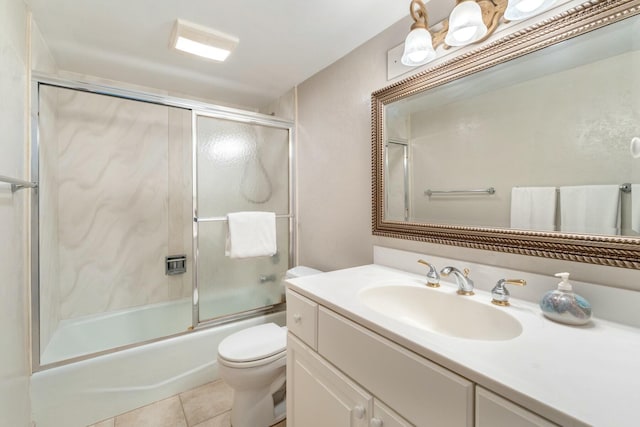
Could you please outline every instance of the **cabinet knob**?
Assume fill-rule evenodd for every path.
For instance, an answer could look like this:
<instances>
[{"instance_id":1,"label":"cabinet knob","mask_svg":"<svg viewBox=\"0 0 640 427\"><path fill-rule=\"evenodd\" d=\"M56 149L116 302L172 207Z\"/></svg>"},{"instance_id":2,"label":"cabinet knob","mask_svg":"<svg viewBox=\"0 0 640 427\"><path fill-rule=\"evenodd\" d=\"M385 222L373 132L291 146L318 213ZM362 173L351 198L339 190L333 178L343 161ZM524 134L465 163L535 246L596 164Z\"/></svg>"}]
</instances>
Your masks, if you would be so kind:
<instances>
[{"instance_id":1,"label":"cabinet knob","mask_svg":"<svg viewBox=\"0 0 640 427\"><path fill-rule=\"evenodd\" d=\"M364 418L365 414L365 408L361 405L359 405L353 408L353 412L354 416L358 419L360 419Z\"/></svg>"},{"instance_id":2,"label":"cabinet knob","mask_svg":"<svg viewBox=\"0 0 640 427\"><path fill-rule=\"evenodd\" d=\"M296 323L300 323L302 319L302 316L299 314L294 314L293 317L294 322Z\"/></svg>"},{"instance_id":3,"label":"cabinet knob","mask_svg":"<svg viewBox=\"0 0 640 427\"><path fill-rule=\"evenodd\" d=\"M383 427L383 421L377 418L372 418L370 422L370 427Z\"/></svg>"}]
</instances>

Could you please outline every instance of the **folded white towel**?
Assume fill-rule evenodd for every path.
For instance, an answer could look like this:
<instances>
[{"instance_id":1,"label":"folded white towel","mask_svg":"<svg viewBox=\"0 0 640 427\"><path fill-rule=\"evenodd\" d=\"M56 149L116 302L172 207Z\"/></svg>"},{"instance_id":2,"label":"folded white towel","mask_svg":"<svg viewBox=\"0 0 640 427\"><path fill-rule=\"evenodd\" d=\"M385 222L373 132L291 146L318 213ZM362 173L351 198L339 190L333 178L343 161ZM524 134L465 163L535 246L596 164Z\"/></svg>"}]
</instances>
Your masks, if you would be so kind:
<instances>
[{"instance_id":1,"label":"folded white towel","mask_svg":"<svg viewBox=\"0 0 640 427\"><path fill-rule=\"evenodd\" d=\"M560 187L561 232L569 232L593 234L616 235L620 233L620 190L619 185L592 185L584 186Z\"/></svg>"},{"instance_id":2,"label":"folded white towel","mask_svg":"<svg viewBox=\"0 0 640 427\"><path fill-rule=\"evenodd\" d=\"M631 189L631 228L636 232L640 233L640 184L632 184Z\"/></svg>"},{"instance_id":3,"label":"folded white towel","mask_svg":"<svg viewBox=\"0 0 640 427\"><path fill-rule=\"evenodd\" d=\"M518 229L542 231L555 231L556 204L557 196L555 187L513 187L511 194L511 221L510 225L512 229Z\"/></svg>"},{"instance_id":4,"label":"folded white towel","mask_svg":"<svg viewBox=\"0 0 640 427\"><path fill-rule=\"evenodd\" d=\"M271 212L237 212L227 214L228 231L226 242L225 255L231 258L244 258L276 255L277 250L276 237L276 226L275 213Z\"/></svg>"}]
</instances>

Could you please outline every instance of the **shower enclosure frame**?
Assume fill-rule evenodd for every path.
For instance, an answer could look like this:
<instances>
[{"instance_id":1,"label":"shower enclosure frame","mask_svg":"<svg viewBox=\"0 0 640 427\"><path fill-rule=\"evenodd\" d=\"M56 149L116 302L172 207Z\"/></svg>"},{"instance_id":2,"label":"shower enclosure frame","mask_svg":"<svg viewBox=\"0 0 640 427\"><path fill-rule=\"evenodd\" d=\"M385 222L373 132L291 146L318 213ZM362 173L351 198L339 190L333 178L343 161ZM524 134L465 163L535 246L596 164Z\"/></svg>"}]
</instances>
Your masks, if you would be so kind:
<instances>
[{"instance_id":1,"label":"shower enclosure frame","mask_svg":"<svg viewBox=\"0 0 640 427\"><path fill-rule=\"evenodd\" d=\"M288 215L278 215L278 218L288 217L289 246L288 261L289 266L295 265L296 256L295 165L295 127L293 121L272 116L183 98L157 94L75 79L62 78L44 73L32 72L30 89L31 111L30 175L32 182L39 183L40 147L39 136L40 86L44 85L130 100L183 109L191 111L192 153L192 258L192 289L191 296L192 314L192 324L186 331L74 357L43 365L40 362L41 351L40 344L40 264L39 219L39 187L32 189L30 203L30 251L31 329L32 373L147 344L190 333L198 330L274 312L286 310L286 303L280 303L210 319L200 320L199 315L199 289L197 269L198 263L198 223L213 219L198 217L197 190L197 137L196 126L198 117L203 117L229 120L244 124L264 126L288 131L288 144L289 196Z\"/></svg>"}]
</instances>

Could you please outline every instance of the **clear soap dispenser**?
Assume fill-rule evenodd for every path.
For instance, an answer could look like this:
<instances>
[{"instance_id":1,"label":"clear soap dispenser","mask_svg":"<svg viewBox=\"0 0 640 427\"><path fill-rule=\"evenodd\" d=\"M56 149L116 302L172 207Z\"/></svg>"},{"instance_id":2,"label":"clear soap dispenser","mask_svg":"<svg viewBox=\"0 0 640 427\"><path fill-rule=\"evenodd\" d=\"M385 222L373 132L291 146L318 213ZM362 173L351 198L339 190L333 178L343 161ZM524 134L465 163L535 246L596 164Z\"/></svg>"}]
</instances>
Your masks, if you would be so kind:
<instances>
[{"instance_id":1,"label":"clear soap dispenser","mask_svg":"<svg viewBox=\"0 0 640 427\"><path fill-rule=\"evenodd\" d=\"M587 300L573 292L571 283L568 280L570 273L559 273L554 276L561 277L562 281L558 285L557 290L549 291L543 296L540 302L540 307L546 317L558 322L573 325L582 325L587 323L591 317L591 305Z\"/></svg>"}]
</instances>

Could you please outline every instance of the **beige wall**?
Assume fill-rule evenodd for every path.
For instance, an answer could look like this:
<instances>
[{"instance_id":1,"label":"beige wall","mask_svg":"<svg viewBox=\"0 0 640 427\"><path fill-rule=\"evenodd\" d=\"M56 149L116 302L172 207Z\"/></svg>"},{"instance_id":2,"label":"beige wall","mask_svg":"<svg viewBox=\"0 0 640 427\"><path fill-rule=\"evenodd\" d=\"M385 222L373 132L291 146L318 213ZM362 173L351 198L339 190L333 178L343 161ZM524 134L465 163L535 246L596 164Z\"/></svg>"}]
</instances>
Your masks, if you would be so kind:
<instances>
[{"instance_id":1,"label":"beige wall","mask_svg":"<svg viewBox=\"0 0 640 427\"><path fill-rule=\"evenodd\" d=\"M7 184L0 184L0 272L0 395L0 426L27 427L30 423L29 382L30 369L28 344L29 330L27 303L28 288L27 247L28 236L27 217L27 202L32 190L21 190L13 194ZM2 134L0 145L0 174L16 178L27 179L28 173L26 166L28 138L27 127L27 106L29 65L28 48L28 23L30 18L22 0L0 0L0 127Z\"/></svg>"},{"instance_id":2,"label":"beige wall","mask_svg":"<svg viewBox=\"0 0 640 427\"><path fill-rule=\"evenodd\" d=\"M322 269L329 270L370 263L372 259L371 206L370 93L386 85L386 53L388 49L400 43L405 36L409 25L405 19L401 24L397 24L299 85L298 92L297 140L298 146L298 220L299 263Z\"/></svg>"},{"instance_id":3,"label":"beige wall","mask_svg":"<svg viewBox=\"0 0 640 427\"><path fill-rule=\"evenodd\" d=\"M401 43L411 23L406 19L396 24L298 86L298 166L299 182L298 191L299 205L299 263L330 270L371 263L373 244L424 253L545 274L568 270L578 280L638 289L637 271L486 251L373 236L371 232L371 201L370 93L389 84L386 78L386 50Z\"/></svg>"}]
</instances>

